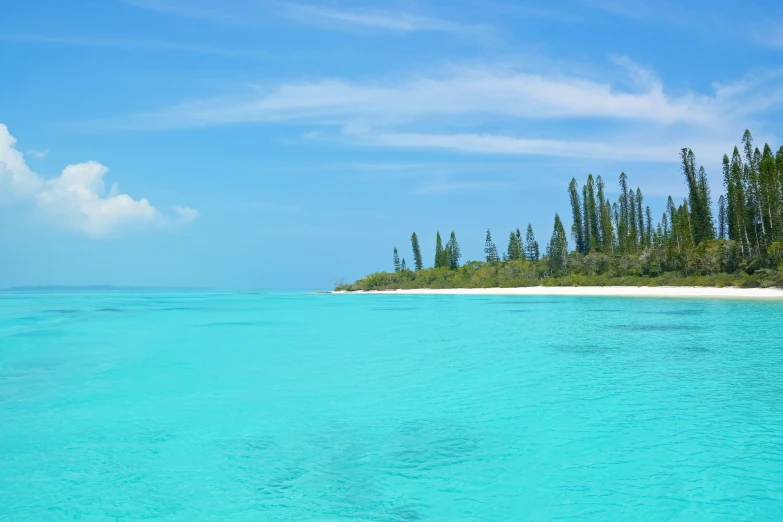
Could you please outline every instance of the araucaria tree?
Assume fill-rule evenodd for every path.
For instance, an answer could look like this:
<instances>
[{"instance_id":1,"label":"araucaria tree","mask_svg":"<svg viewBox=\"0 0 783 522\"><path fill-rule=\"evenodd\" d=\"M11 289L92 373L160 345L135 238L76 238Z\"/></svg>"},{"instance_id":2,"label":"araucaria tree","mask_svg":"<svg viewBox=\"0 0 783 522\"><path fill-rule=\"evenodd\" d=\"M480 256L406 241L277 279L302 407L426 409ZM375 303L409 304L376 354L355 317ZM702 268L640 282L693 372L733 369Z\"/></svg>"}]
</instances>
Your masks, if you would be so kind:
<instances>
[{"instance_id":1,"label":"araucaria tree","mask_svg":"<svg viewBox=\"0 0 783 522\"><path fill-rule=\"evenodd\" d=\"M401 268L400 258L399 257L397 248L395 247L393 251L393 256L394 268L395 272L400 272Z\"/></svg>"},{"instance_id":2,"label":"araucaria tree","mask_svg":"<svg viewBox=\"0 0 783 522\"><path fill-rule=\"evenodd\" d=\"M524 249L522 243L521 234L518 228L515 232L511 232L509 239L506 256L506 259L511 260L519 260L525 258Z\"/></svg>"},{"instance_id":3,"label":"araucaria tree","mask_svg":"<svg viewBox=\"0 0 783 522\"><path fill-rule=\"evenodd\" d=\"M547 249L547 255L550 269L553 273L557 273L567 268L568 252L568 243L566 233L559 215L556 213L554 219L554 227L553 234Z\"/></svg>"},{"instance_id":4,"label":"araucaria tree","mask_svg":"<svg viewBox=\"0 0 783 522\"><path fill-rule=\"evenodd\" d=\"M535 238L534 232L531 224L528 224L527 228L525 246L525 255L528 260L534 261L538 261L540 257L540 252L538 243Z\"/></svg>"},{"instance_id":5,"label":"araucaria tree","mask_svg":"<svg viewBox=\"0 0 783 522\"><path fill-rule=\"evenodd\" d=\"M568 188L572 210L572 236L575 242L576 250L581 253L587 253L585 242L583 221L583 217L581 209L579 194L577 190L577 182L573 177Z\"/></svg>"},{"instance_id":6,"label":"araucaria tree","mask_svg":"<svg viewBox=\"0 0 783 522\"><path fill-rule=\"evenodd\" d=\"M489 264L497 264L500 260L498 254L497 249L495 245L492 241L491 234L489 229L487 229L485 244L485 249L484 249L486 261Z\"/></svg>"},{"instance_id":7,"label":"araucaria tree","mask_svg":"<svg viewBox=\"0 0 783 522\"><path fill-rule=\"evenodd\" d=\"M691 221L691 231L694 244L698 245L702 240L713 239L715 235L710 206L710 193L705 171L702 166L697 172L695 164L695 157L691 149L683 148L680 155L682 164L682 169L685 176L689 194L688 201L688 208Z\"/></svg>"},{"instance_id":8,"label":"araucaria tree","mask_svg":"<svg viewBox=\"0 0 783 522\"><path fill-rule=\"evenodd\" d=\"M599 220L600 234L601 238L599 251L606 253L612 254L614 249L614 233L611 215L612 215L611 204L605 197L604 191L605 185L600 175L597 178L597 189Z\"/></svg>"},{"instance_id":9,"label":"araucaria tree","mask_svg":"<svg viewBox=\"0 0 783 522\"><path fill-rule=\"evenodd\" d=\"M459 260L461 256L459 244L458 244L455 233L456 232L452 231L448 242L445 249L447 254L448 266L453 270L459 268Z\"/></svg>"},{"instance_id":10,"label":"araucaria tree","mask_svg":"<svg viewBox=\"0 0 783 522\"><path fill-rule=\"evenodd\" d=\"M422 270L423 266L421 251L419 245L418 239L416 233L414 232L411 237L411 241L413 253L414 261L414 267L416 271Z\"/></svg>"},{"instance_id":11,"label":"araucaria tree","mask_svg":"<svg viewBox=\"0 0 783 522\"><path fill-rule=\"evenodd\" d=\"M435 252L434 267L436 268L448 266L446 255L439 232L436 232L436 243Z\"/></svg>"}]
</instances>

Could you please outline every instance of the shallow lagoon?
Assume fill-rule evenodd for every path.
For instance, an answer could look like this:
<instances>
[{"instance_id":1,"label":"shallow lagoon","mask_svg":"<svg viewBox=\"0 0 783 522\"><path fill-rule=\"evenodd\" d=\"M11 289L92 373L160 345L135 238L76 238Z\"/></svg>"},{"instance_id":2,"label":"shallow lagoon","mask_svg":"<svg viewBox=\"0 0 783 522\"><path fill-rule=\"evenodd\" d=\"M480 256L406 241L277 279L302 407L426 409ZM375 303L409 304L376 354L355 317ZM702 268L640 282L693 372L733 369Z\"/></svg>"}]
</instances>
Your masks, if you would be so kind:
<instances>
[{"instance_id":1,"label":"shallow lagoon","mask_svg":"<svg viewBox=\"0 0 783 522\"><path fill-rule=\"evenodd\" d=\"M262 294L5 294L0 302L0 520L108 519L232 520L486 520L535 519L781 520L783 505L783 302L681 299L518 296L421 296Z\"/></svg>"}]
</instances>

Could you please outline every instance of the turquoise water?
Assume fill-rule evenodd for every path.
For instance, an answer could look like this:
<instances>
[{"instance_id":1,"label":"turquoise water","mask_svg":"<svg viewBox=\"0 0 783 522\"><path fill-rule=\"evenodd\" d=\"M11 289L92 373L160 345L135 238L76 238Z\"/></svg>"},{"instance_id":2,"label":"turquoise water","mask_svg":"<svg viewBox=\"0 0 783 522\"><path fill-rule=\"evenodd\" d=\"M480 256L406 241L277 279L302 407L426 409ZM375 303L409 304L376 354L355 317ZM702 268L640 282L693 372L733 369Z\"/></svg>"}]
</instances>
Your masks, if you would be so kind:
<instances>
[{"instance_id":1,"label":"turquoise water","mask_svg":"<svg viewBox=\"0 0 783 522\"><path fill-rule=\"evenodd\" d=\"M567 297L163 294L0 294L0 520L379 520L783 520L783 303L766 302Z\"/></svg>"}]
</instances>

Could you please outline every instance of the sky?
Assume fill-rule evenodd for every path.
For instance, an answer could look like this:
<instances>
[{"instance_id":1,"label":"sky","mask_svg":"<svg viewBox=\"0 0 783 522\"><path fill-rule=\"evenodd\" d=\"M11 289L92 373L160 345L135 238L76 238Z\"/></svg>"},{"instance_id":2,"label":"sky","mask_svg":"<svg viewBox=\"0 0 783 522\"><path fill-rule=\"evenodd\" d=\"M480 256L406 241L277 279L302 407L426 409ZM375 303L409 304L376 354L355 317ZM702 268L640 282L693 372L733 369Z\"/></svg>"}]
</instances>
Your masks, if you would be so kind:
<instances>
[{"instance_id":1,"label":"sky","mask_svg":"<svg viewBox=\"0 0 783 522\"><path fill-rule=\"evenodd\" d=\"M564 0L550 3L500 0L291 2L279 0L10 0L0 10L0 287L27 285L91 285L196 286L230 290L318 290L380 270L391 270L393 247L411 264L410 234L417 231L426 264L432 264L436 231L446 236L455 231L465 260L482 258L487 228L502 251L511 231L531 223L542 246L550 238L555 211L570 225L567 185L573 176L582 184L589 173L602 176L612 199L617 197L617 178L623 170L659 219L668 195L682 199L687 192L678 163L679 149L689 146L710 177L714 201L722 190L720 163L749 127L758 145L768 142L777 150L783 130L783 18L776 1Z\"/></svg>"}]
</instances>

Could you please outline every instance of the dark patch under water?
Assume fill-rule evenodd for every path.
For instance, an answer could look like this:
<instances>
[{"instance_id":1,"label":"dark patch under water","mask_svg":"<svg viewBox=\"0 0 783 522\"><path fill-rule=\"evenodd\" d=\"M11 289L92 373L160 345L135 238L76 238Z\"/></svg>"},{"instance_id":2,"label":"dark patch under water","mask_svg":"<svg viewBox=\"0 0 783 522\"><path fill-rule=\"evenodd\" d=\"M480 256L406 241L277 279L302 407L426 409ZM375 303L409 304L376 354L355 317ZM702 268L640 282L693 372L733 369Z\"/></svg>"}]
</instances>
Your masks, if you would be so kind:
<instances>
[{"instance_id":1,"label":"dark patch under water","mask_svg":"<svg viewBox=\"0 0 783 522\"><path fill-rule=\"evenodd\" d=\"M699 329L699 327L694 325L669 325L655 324L649 325L641 324L639 325L617 325L615 328L628 331L651 332L680 331L690 331Z\"/></svg>"},{"instance_id":2,"label":"dark patch under water","mask_svg":"<svg viewBox=\"0 0 783 522\"><path fill-rule=\"evenodd\" d=\"M688 345L684 346L677 347L685 351L695 353L709 353L713 351L709 348L703 346L695 345Z\"/></svg>"},{"instance_id":3,"label":"dark patch under water","mask_svg":"<svg viewBox=\"0 0 783 522\"><path fill-rule=\"evenodd\" d=\"M264 326L271 326L276 325L289 324L284 322L268 321L234 321L232 322L217 322L203 323L196 326L199 327L204 327L208 328L213 327L241 327Z\"/></svg>"},{"instance_id":4,"label":"dark patch under water","mask_svg":"<svg viewBox=\"0 0 783 522\"><path fill-rule=\"evenodd\" d=\"M684 309L682 310L666 310L644 311L640 311L639 314L660 315L670 315L674 316L689 315L696 315L704 313L704 310L694 309Z\"/></svg>"},{"instance_id":5,"label":"dark patch under water","mask_svg":"<svg viewBox=\"0 0 783 522\"><path fill-rule=\"evenodd\" d=\"M557 351L569 353L582 354L588 355L606 353L609 349L606 347L593 344L562 344L550 346L551 348Z\"/></svg>"},{"instance_id":6,"label":"dark patch under water","mask_svg":"<svg viewBox=\"0 0 783 522\"><path fill-rule=\"evenodd\" d=\"M50 311L54 313L65 314L75 314L79 312L78 310L72 309L55 309Z\"/></svg>"},{"instance_id":7,"label":"dark patch under water","mask_svg":"<svg viewBox=\"0 0 783 522\"><path fill-rule=\"evenodd\" d=\"M123 310L115 308L101 308L96 310L98 312L122 312Z\"/></svg>"}]
</instances>

